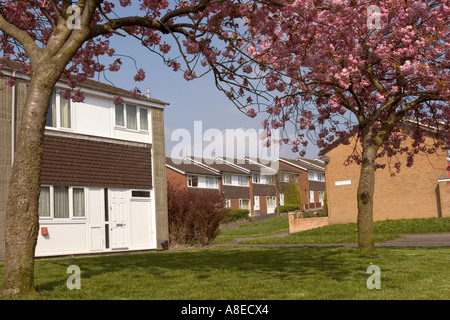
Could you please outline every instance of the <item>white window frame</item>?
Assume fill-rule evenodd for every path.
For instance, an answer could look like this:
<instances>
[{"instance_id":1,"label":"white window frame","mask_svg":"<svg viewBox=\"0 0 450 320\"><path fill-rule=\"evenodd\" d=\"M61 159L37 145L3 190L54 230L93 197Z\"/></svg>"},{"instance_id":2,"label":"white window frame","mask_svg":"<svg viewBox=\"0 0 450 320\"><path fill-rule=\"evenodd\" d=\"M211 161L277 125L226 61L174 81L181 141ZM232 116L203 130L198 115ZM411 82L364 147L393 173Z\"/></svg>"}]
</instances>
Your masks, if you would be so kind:
<instances>
[{"instance_id":1,"label":"white window frame","mask_svg":"<svg viewBox=\"0 0 450 320\"><path fill-rule=\"evenodd\" d=\"M261 175L258 173L253 173L252 176L252 182L255 183L261 183Z\"/></svg>"},{"instance_id":2,"label":"white window frame","mask_svg":"<svg viewBox=\"0 0 450 320\"><path fill-rule=\"evenodd\" d=\"M250 200L248 199L239 199L239 209L245 209L250 210ZM245 207L243 204L245 200L247 203L247 204Z\"/></svg>"},{"instance_id":3,"label":"white window frame","mask_svg":"<svg viewBox=\"0 0 450 320\"><path fill-rule=\"evenodd\" d=\"M231 208L231 199L225 199L225 208Z\"/></svg>"},{"instance_id":4,"label":"white window frame","mask_svg":"<svg viewBox=\"0 0 450 320\"><path fill-rule=\"evenodd\" d=\"M69 217L65 218L55 218L54 213L55 213L54 202L54 185L42 185L39 187L49 187L50 192L50 216L43 216L39 215L39 220L46 221L63 221L61 222L68 221L87 220L88 213L87 211L88 205L87 188L82 186L63 186L68 187ZM84 189L84 206L85 204L84 212L84 216L74 216L73 203L73 189Z\"/></svg>"},{"instance_id":5,"label":"white window frame","mask_svg":"<svg viewBox=\"0 0 450 320\"><path fill-rule=\"evenodd\" d=\"M150 121L149 116L151 111L149 109L138 106L133 104L121 103L122 104L118 104L123 106L123 125L118 125L116 119L116 107L118 106L114 106L114 128L128 131L137 132L143 132L148 133L150 129ZM137 107L136 108L136 129L128 128L127 123L127 106ZM141 126L141 109L145 109L147 112L147 129L142 129Z\"/></svg>"},{"instance_id":6,"label":"white window frame","mask_svg":"<svg viewBox=\"0 0 450 320\"><path fill-rule=\"evenodd\" d=\"M238 177L237 182L238 180L238 185L241 186L249 186L249 181L248 183L249 178L246 176L240 175L236 176Z\"/></svg>"},{"instance_id":7,"label":"white window frame","mask_svg":"<svg viewBox=\"0 0 450 320\"><path fill-rule=\"evenodd\" d=\"M324 173L320 172L310 171L308 173L308 180L313 181L317 181L324 182L325 180L325 178Z\"/></svg>"},{"instance_id":8,"label":"white window frame","mask_svg":"<svg viewBox=\"0 0 450 320\"><path fill-rule=\"evenodd\" d=\"M223 174L222 177L222 183L225 185L232 185L232 175L228 174Z\"/></svg>"},{"instance_id":9,"label":"white window frame","mask_svg":"<svg viewBox=\"0 0 450 320\"><path fill-rule=\"evenodd\" d=\"M188 187L192 187L195 188L199 187L199 177L194 175L188 175L187 179ZM193 184L193 178L196 178L197 180L197 184L195 187Z\"/></svg>"},{"instance_id":10,"label":"white window frame","mask_svg":"<svg viewBox=\"0 0 450 320\"><path fill-rule=\"evenodd\" d=\"M217 189L218 187L218 177L211 177L205 176L204 179L205 179L204 186L206 188L210 188Z\"/></svg>"},{"instance_id":11,"label":"white window frame","mask_svg":"<svg viewBox=\"0 0 450 320\"><path fill-rule=\"evenodd\" d=\"M69 104L69 115L70 127L67 127L61 126L61 98L62 100L61 94L59 91L55 91L52 96L51 99L49 107L50 110L48 112L52 111L51 112L53 122L55 122L55 126L51 125L52 126L47 126L47 118L46 121L46 128L49 128L69 131L73 131L74 121L72 100L70 99L67 100ZM55 112L53 112L53 98L55 98Z\"/></svg>"}]
</instances>

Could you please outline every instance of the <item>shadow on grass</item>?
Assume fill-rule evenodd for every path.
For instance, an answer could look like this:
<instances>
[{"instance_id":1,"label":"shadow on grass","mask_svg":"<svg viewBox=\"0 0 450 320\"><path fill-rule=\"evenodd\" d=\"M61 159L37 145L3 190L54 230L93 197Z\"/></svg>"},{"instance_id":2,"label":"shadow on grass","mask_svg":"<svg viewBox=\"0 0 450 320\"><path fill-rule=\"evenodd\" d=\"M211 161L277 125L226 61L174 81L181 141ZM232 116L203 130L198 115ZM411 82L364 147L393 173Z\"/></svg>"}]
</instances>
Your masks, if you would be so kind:
<instances>
[{"instance_id":1,"label":"shadow on grass","mask_svg":"<svg viewBox=\"0 0 450 320\"><path fill-rule=\"evenodd\" d=\"M365 271L371 258L378 253L364 253L352 248L224 248L142 253L54 259L43 259L36 262L38 290L50 292L64 287L66 280L70 275L65 272L69 265L78 265L81 270L81 276L83 283L90 281L100 287L106 281L110 281L110 286L118 285L127 286L154 286L155 282L166 283L179 283L201 281L217 281L223 275L227 275L227 281L232 282L246 281L245 277L252 277L255 282L269 280L278 283L290 280L317 278L338 282L353 281L360 281L366 277ZM109 297L86 297L90 299L101 299Z\"/></svg>"}]
</instances>

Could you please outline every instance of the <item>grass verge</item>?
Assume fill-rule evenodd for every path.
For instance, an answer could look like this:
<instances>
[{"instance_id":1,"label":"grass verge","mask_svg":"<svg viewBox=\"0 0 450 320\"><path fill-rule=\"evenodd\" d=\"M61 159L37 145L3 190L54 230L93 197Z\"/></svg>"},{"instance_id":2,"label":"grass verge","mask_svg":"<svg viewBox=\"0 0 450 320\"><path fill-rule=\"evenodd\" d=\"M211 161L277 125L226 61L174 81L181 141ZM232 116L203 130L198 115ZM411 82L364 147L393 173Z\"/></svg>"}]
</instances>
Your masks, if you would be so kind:
<instances>
[{"instance_id":1,"label":"grass verge","mask_svg":"<svg viewBox=\"0 0 450 320\"><path fill-rule=\"evenodd\" d=\"M35 282L42 299L85 300L123 299L130 300L255 300L347 299L403 299L448 299L450 293L449 248L379 248L371 252L362 252L353 248L318 248L304 247L298 248L234 247L172 251L51 259L37 259L35 269ZM69 276L66 269L71 265L78 265L81 271L81 289L68 290L66 283ZM366 269L371 265L377 265L381 271L381 289L369 290L366 285L369 275ZM4 270L0 263L0 276Z\"/></svg>"},{"instance_id":2,"label":"grass verge","mask_svg":"<svg viewBox=\"0 0 450 320\"><path fill-rule=\"evenodd\" d=\"M357 225L354 223L332 225L304 231L287 235L283 237L269 237L273 234L289 231L289 224L287 216L281 216L256 223L244 225L234 229L227 229L222 231L214 241L213 244L227 243L239 238L254 238L241 241L240 244L284 244L307 243L357 243ZM409 219L378 221L374 222L374 236L375 242L382 242L398 238L400 234L411 233L450 232L450 218L430 218L426 219Z\"/></svg>"}]
</instances>

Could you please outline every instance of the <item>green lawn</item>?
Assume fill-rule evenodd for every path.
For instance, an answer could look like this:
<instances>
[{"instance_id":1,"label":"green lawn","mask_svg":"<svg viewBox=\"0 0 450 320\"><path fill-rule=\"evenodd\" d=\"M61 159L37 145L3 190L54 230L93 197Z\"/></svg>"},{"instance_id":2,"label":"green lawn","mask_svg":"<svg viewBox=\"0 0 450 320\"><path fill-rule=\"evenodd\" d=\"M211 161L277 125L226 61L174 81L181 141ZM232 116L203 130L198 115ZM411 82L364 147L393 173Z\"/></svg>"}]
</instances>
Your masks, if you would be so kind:
<instances>
[{"instance_id":1,"label":"green lawn","mask_svg":"<svg viewBox=\"0 0 450 320\"><path fill-rule=\"evenodd\" d=\"M37 259L35 266L35 282L42 299L54 300L59 299L100 300L104 299L151 300L291 300L303 299L318 300L370 300L374 299L397 300L448 300L450 296L450 247L410 248L377 248L371 252L362 252L356 248L340 247L260 247L235 245L195 249L78 257ZM376 223L376 232L380 234L402 232L448 231L449 219L435 220L425 220ZM273 219L224 232L228 237L269 234L285 230L286 216ZM333 235L337 237L355 233L353 225L334 226L309 231L309 237L316 239ZM72 265L78 266L81 271L81 289L68 290L66 283L69 276L66 269ZM381 289L368 289L366 283L370 274L365 272L370 265L379 266L381 273ZM3 272L3 264L0 262L0 278ZM290 234L286 239L295 236Z\"/></svg>"},{"instance_id":2,"label":"green lawn","mask_svg":"<svg viewBox=\"0 0 450 320\"><path fill-rule=\"evenodd\" d=\"M357 243L357 227L355 223L333 225L291 234L283 237L271 237L269 235L289 231L288 217L286 215L242 226L235 229L227 229L222 231L214 241L217 244L230 242L238 238L253 238L253 239L242 241L241 244L284 244L307 243ZM427 219L414 219L392 220L374 222L374 234L375 242L380 242L394 239L399 237L403 233L450 232L450 218L431 218ZM270 237L257 238L262 236L269 236Z\"/></svg>"},{"instance_id":3,"label":"green lawn","mask_svg":"<svg viewBox=\"0 0 450 320\"><path fill-rule=\"evenodd\" d=\"M449 299L450 293L449 248L379 248L370 253L359 251L353 248L321 248L301 247L291 248L245 247L217 247L212 249L196 249L180 251L172 251L56 259L40 259L36 261L35 278L37 288L43 299L114 299L225 300L271 299L275 300L312 299ZM365 284L369 275L365 272L372 263L381 269L381 289L369 290ZM77 265L81 270L81 289L68 290L66 283L69 276L66 269L71 265Z\"/></svg>"}]
</instances>

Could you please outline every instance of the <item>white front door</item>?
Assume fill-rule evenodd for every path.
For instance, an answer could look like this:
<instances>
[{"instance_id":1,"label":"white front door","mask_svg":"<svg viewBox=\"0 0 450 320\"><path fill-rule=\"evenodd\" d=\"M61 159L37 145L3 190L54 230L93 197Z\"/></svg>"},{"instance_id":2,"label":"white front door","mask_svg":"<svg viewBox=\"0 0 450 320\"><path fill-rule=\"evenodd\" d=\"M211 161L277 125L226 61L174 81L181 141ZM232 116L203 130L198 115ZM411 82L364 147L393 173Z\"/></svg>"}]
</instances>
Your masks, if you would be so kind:
<instances>
[{"instance_id":1,"label":"white front door","mask_svg":"<svg viewBox=\"0 0 450 320\"><path fill-rule=\"evenodd\" d=\"M127 248L128 246L127 219L128 209L127 202L128 204L127 194L127 190L121 190L109 189L109 217L110 239L110 243L111 249Z\"/></svg>"},{"instance_id":2,"label":"white front door","mask_svg":"<svg viewBox=\"0 0 450 320\"><path fill-rule=\"evenodd\" d=\"M260 210L260 207L259 196L254 196L254 210Z\"/></svg>"}]
</instances>

